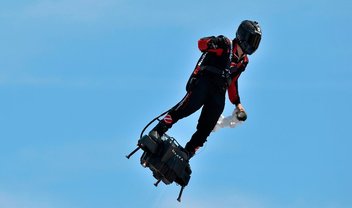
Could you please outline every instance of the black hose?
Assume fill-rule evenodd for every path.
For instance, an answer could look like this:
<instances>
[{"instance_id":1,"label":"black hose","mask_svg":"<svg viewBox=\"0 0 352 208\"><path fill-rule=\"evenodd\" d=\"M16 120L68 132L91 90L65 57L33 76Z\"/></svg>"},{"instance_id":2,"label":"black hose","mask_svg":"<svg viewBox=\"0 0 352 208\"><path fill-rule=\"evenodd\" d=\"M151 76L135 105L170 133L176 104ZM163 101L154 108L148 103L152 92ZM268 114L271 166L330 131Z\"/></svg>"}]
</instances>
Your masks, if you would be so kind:
<instances>
[{"instance_id":1,"label":"black hose","mask_svg":"<svg viewBox=\"0 0 352 208\"><path fill-rule=\"evenodd\" d=\"M145 131L151 124L157 120L161 121L158 119L162 116L163 116L175 108L184 100L187 95L187 93L181 100L180 102L175 105L175 106L159 115L149 122L143 129L140 135L140 139L142 138Z\"/></svg>"},{"instance_id":2,"label":"black hose","mask_svg":"<svg viewBox=\"0 0 352 208\"><path fill-rule=\"evenodd\" d=\"M171 109L163 113L156 117L147 124L143 129L140 135L140 140L142 138L145 131L153 122L157 120L162 116L168 113Z\"/></svg>"}]
</instances>

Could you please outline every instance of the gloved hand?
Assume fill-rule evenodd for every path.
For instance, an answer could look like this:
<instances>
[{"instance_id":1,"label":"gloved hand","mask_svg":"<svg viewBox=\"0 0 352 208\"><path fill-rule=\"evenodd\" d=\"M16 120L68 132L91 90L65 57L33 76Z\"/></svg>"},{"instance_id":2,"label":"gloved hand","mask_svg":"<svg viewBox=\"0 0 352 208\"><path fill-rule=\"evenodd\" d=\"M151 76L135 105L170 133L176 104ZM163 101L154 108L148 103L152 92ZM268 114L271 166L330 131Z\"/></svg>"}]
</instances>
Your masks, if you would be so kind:
<instances>
[{"instance_id":1,"label":"gloved hand","mask_svg":"<svg viewBox=\"0 0 352 208\"><path fill-rule=\"evenodd\" d=\"M219 48L226 49L231 46L231 41L229 39L222 35L218 36L219 37L212 36L210 41L208 43L208 48L211 49L217 49Z\"/></svg>"},{"instance_id":2,"label":"gloved hand","mask_svg":"<svg viewBox=\"0 0 352 208\"><path fill-rule=\"evenodd\" d=\"M221 35L217 37L218 41L218 45L222 47L223 48L225 48L230 47L231 43L231 40L230 40L226 37L222 35Z\"/></svg>"},{"instance_id":3,"label":"gloved hand","mask_svg":"<svg viewBox=\"0 0 352 208\"><path fill-rule=\"evenodd\" d=\"M213 42L217 49L218 48L226 49L229 48L231 45L231 41L229 39L222 35L221 35L217 37L214 37L212 41L210 42Z\"/></svg>"},{"instance_id":4,"label":"gloved hand","mask_svg":"<svg viewBox=\"0 0 352 208\"><path fill-rule=\"evenodd\" d=\"M217 37L213 36L211 36L210 40L207 45L208 45L208 49L217 49L218 47L218 41Z\"/></svg>"}]
</instances>

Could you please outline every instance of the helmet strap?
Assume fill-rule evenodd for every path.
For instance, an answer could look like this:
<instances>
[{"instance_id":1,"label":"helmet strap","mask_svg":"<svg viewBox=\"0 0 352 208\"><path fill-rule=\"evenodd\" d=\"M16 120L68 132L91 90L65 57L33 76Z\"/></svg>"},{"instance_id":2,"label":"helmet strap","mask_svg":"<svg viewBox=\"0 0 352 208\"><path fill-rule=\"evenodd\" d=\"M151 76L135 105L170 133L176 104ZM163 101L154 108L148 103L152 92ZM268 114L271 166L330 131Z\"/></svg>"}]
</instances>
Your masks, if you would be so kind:
<instances>
[{"instance_id":1,"label":"helmet strap","mask_svg":"<svg viewBox=\"0 0 352 208\"><path fill-rule=\"evenodd\" d=\"M242 59L245 55L245 54L242 49L238 43L235 43L233 50L233 54L238 60Z\"/></svg>"}]
</instances>

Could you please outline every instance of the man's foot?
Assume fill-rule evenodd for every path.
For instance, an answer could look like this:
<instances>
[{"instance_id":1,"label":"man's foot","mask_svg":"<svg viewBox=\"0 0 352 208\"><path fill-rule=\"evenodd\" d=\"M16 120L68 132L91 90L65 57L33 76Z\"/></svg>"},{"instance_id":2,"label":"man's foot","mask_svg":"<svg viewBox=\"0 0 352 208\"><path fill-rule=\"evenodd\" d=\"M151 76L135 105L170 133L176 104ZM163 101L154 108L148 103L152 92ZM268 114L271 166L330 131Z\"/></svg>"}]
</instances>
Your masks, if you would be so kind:
<instances>
[{"instance_id":1,"label":"man's foot","mask_svg":"<svg viewBox=\"0 0 352 208\"><path fill-rule=\"evenodd\" d=\"M148 135L154 139L159 139L160 137L159 133L155 130L151 130L153 131L150 131Z\"/></svg>"},{"instance_id":2,"label":"man's foot","mask_svg":"<svg viewBox=\"0 0 352 208\"><path fill-rule=\"evenodd\" d=\"M196 151L191 151L184 148L182 148L182 151L186 153L187 157L188 162L193 156L194 156Z\"/></svg>"},{"instance_id":3,"label":"man's foot","mask_svg":"<svg viewBox=\"0 0 352 208\"><path fill-rule=\"evenodd\" d=\"M195 152L187 152L188 154L188 160L190 160L195 154Z\"/></svg>"},{"instance_id":4,"label":"man's foot","mask_svg":"<svg viewBox=\"0 0 352 208\"><path fill-rule=\"evenodd\" d=\"M163 120L161 121L150 131L148 135L153 138L158 139L162 136L163 136L165 132L169 129L169 125L168 127L167 125Z\"/></svg>"}]
</instances>

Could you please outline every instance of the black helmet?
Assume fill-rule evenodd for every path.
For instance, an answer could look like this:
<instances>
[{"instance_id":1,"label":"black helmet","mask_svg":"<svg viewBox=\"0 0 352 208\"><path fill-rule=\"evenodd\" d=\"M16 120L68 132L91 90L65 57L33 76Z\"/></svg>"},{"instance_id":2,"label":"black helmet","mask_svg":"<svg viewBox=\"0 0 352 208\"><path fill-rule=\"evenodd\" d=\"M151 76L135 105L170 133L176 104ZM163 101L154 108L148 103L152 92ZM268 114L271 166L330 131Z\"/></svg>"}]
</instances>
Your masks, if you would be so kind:
<instances>
[{"instance_id":1,"label":"black helmet","mask_svg":"<svg viewBox=\"0 0 352 208\"><path fill-rule=\"evenodd\" d=\"M237 30L236 35L236 39L237 39L240 46L244 53L249 54L249 55L256 51L259 45L261 38L262 34L261 29L257 21L243 20L245 21L242 21Z\"/></svg>"}]
</instances>

